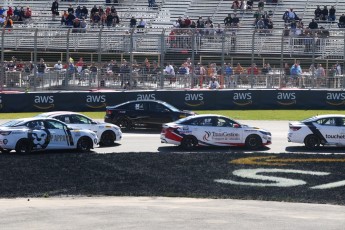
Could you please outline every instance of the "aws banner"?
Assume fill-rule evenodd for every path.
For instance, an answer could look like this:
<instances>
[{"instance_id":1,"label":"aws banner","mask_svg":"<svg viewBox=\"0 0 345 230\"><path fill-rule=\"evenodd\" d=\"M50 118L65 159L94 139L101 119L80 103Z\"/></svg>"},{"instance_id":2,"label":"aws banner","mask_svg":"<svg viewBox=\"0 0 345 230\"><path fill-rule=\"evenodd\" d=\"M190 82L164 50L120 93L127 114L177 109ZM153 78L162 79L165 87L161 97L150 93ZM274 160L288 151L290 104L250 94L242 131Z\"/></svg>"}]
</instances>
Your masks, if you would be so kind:
<instances>
[{"instance_id":1,"label":"aws banner","mask_svg":"<svg viewBox=\"0 0 345 230\"><path fill-rule=\"evenodd\" d=\"M117 92L77 92L55 93L30 93L8 94L0 94L0 112L41 112L61 110L78 111L104 111L106 106L114 105L131 100L160 100L165 101L181 109L196 110L224 110L237 109L241 110L248 109L329 109L340 110L345 108L345 91L299 90L205 90L191 91L139 91Z\"/></svg>"}]
</instances>

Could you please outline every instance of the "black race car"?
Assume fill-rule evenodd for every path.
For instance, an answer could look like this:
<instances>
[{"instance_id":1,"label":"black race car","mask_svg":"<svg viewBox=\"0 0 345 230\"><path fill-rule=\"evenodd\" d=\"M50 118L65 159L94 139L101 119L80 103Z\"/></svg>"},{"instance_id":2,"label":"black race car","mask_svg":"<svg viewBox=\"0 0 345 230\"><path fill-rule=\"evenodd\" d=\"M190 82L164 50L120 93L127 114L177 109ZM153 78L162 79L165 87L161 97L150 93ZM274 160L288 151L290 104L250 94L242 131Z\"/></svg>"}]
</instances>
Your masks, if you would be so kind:
<instances>
[{"instance_id":1,"label":"black race car","mask_svg":"<svg viewBox=\"0 0 345 230\"><path fill-rule=\"evenodd\" d=\"M160 128L162 127L162 124L174 121L188 116L195 115L195 113L190 111L182 111L171 105L165 102L157 100L136 100L134 101L129 101L118 105L106 107L106 113L104 121L110 123L116 124L123 129L131 129L137 127Z\"/></svg>"}]
</instances>

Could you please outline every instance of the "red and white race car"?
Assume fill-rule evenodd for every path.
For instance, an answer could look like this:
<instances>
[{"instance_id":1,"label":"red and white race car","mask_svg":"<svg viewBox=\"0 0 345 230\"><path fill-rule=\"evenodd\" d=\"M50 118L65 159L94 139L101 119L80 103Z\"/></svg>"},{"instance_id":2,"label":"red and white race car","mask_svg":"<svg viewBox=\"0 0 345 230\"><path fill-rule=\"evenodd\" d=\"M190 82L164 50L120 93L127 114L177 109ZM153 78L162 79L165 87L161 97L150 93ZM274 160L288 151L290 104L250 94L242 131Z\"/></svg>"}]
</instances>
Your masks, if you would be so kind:
<instances>
[{"instance_id":1,"label":"red and white race car","mask_svg":"<svg viewBox=\"0 0 345 230\"><path fill-rule=\"evenodd\" d=\"M197 115L184 118L171 123L164 124L161 133L161 143L167 143L181 146L185 149L192 149L197 146L244 146L251 150L255 150L267 145L271 144L271 133L266 130L241 124L227 117L213 114L208 114L204 115Z\"/></svg>"}]
</instances>

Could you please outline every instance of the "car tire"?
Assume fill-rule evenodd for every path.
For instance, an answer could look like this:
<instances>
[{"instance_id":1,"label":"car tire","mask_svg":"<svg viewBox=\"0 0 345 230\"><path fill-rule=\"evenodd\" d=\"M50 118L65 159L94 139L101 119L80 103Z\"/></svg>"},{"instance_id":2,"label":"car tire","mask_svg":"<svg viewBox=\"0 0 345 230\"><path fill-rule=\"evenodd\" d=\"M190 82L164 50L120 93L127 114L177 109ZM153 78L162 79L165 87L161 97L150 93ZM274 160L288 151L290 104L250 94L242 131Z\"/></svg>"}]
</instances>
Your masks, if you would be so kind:
<instances>
[{"instance_id":1,"label":"car tire","mask_svg":"<svg viewBox=\"0 0 345 230\"><path fill-rule=\"evenodd\" d=\"M312 149L316 149L320 147L320 140L317 136L312 134L313 135L309 135L305 138L304 143L306 148L311 150Z\"/></svg>"},{"instance_id":2,"label":"car tire","mask_svg":"<svg viewBox=\"0 0 345 230\"><path fill-rule=\"evenodd\" d=\"M116 139L116 135L113 131L107 130L108 131L104 131L101 136L99 145L102 146L110 146L114 145L114 143Z\"/></svg>"},{"instance_id":3,"label":"car tire","mask_svg":"<svg viewBox=\"0 0 345 230\"><path fill-rule=\"evenodd\" d=\"M260 136L252 134L253 135L250 135L246 138L245 143L246 148L252 150L256 150L262 147L262 141Z\"/></svg>"},{"instance_id":4,"label":"car tire","mask_svg":"<svg viewBox=\"0 0 345 230\"><path fill-rule=\"evenodd\" d=\"M196 147L198 143L197 139L193 136L186 136L182 139L181 143L181 147L186 150L191 150L195 148Z\"/></svg>"},{"instance_id":5,"label":"car tire","mask_svg":"<svg viewBox=\"0 0 345 230\"><path fill-rule=\"evenodd\" d=\"M92 146L92 140L88 137L84 137L86 136L82 137L78 140L77 145L77 150L83 152L89 152Z\"/></svg>"},{"instance_id":6,"label":"car tire","mask_svg":"<svg viewBox=\"0 0 345 230\"><path fill-rule=\"evenodd\" d=\"M15 149L16 153L21 154L29 154L31 151L31 147L30 143L28 139L20 139L17 143Z\"/></svg>"},{"instance_id":7,"label":"car tire","mask_svg":"<svg viewBox=\"0 0 345 230\"><path fill-rule=\"evenodd\" d=\"M129 130L133 128L133 125L131 121L130 120L130 119L123 117L125 118L120 118L116 123L116 125L120 127L121 129L125 130Z\"/></svg>"},{"instance_id":8,"label":"car tire","mask_svg":"<svg viewBox=\"0 0 345 230\"><path fill-rule=\"evenodd\" d=\"M1 153L6 154L10 153L12 151L9 149L3 149L2 148Z\"/></svg>"}]
</instances>

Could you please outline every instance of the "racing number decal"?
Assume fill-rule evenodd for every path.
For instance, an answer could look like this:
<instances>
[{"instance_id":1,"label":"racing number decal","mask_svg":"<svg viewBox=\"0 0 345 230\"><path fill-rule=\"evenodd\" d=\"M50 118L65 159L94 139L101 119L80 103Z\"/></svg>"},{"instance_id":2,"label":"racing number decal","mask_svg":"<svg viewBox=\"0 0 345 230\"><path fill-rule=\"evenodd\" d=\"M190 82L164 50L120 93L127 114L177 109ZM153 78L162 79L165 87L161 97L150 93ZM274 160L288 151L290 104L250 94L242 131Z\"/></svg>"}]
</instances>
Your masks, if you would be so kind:
<instances>
[{"instance_id":1,"label":"racing number decal","mask_svg":"<svg viewBox=\"0 0 345 230\"><path fill-rule=\"evenodd\" d=\"M304 185L308 183L302 180L292 179L274 176L262 175L258 175L264 173L289 173L309 175L316 176L326 176L331 174L327 172L309 171L302 170L284 169L269 169L259 168L257 169L246 169L234 170L233 175L246 179L251 179L265 181L260 183L258 182L243 182L226 179L219 179L213 180L218 183L237 185L251 186L262 187L291 187L295 186ZM312 189L328 189L340 187L345 186L345 180L341 181L333 182L316 186L310 187ZM275 182L273 183L267 183L267 181Z\"/></svg>"}]
</instances>

